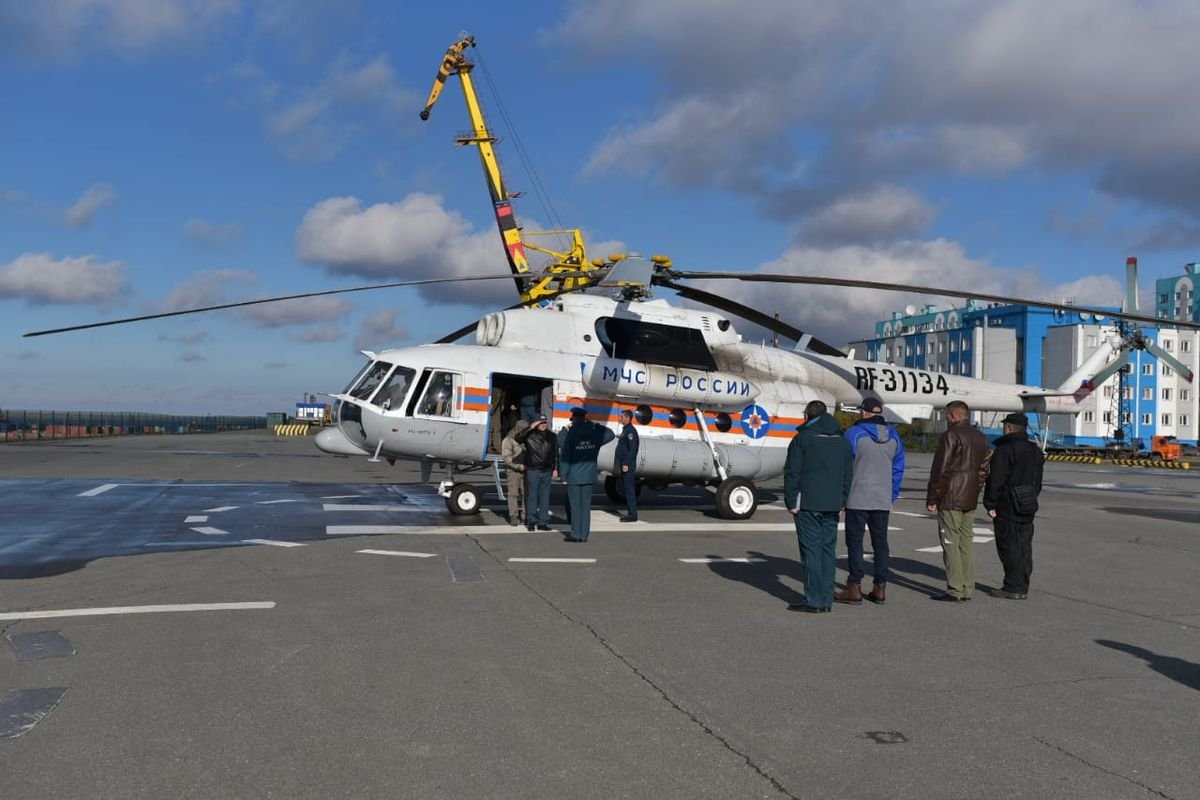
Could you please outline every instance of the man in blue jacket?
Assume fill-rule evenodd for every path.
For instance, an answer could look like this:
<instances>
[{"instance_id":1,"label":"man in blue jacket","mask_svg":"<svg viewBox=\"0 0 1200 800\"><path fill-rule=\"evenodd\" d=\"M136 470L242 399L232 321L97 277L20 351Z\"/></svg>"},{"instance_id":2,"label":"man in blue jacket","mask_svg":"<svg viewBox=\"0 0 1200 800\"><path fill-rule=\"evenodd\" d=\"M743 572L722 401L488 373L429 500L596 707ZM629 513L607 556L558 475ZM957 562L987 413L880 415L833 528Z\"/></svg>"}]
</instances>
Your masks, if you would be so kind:
<instances>
[{"instance_id":1,"label":"man in blue jacket","mask_svg":"<svg viewBox=\"0 0 1200 800\"><path fill-rule=\"evenodd\" d=\"M853 461L850 444L841 434L840 428L822 401L813 400L805 408L805 423L799 427L789 446L784 469L784 496L786 507L794 515L805 578L805 603L788 605L789 610L811 613L828 612L832 608L836 560L837 523L850 491L853 475Z\"/></svg>"},{"instance_id":2,"label":"man in blue jacket","mask_svg":"<svg viewBox=\"0 0 1200 800\"><path fill-rule=\"evenodd\" d=\"M559 469L560 476L566 483L571 522L571 532L565 539L574 542L586 542L590 533L590 524L592 493L598 472L597 463L600 447L616 438L612 431L588 420L584 407L574 407L571 412L571 425L560 438Z\"/></svg>"},{"instance_id":3,"label":"man in blue jacket","mask_svg":"<svg viewBox=\"0 0 1200 800\"><path fill-rule=\"evenodd\" d=\"M848 578L844 589L833 596L837 603L862 604L861 584L865 571L863 544L865 529L869 528L873 554L873 587L865 598L879 605L886 601L885 590L889 575L889 550L887 532L891 507L899 496L905 465L905 450L898 434L884 419L882 402L878 398L865 397L859 407L861 418L845 432L845 437L849 441L854 459L853 480L846 504L845 521L845 538L848 554Z\"/></svg>"},{"instance_id":4,"label":"man in blue jacket","mask_svg":"<svg viewBox=\"0 0 1200 800\"><path fill-rule=\"evenodd\" d=\"M623 489L627 504L627 515L620 518L620 522L636 522L638 518L636 487L636 474L640 442L638 433L633 423L633 412L627 409L620 411L622 429L616 448L616 457L617 467L620 471L616 477Z\"/></svg>"}]
</instances>

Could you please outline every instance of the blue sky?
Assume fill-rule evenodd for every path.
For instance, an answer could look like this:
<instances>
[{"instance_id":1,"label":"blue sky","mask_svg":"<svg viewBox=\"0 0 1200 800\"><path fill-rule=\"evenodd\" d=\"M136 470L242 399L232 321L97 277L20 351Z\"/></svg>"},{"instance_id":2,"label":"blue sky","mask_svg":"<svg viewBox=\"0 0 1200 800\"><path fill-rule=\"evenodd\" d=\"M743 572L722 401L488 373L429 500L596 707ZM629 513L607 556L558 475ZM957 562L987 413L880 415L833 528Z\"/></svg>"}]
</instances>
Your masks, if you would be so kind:
<instances>
[{"instance_id":1,"label":"blue sky","mask_svg":"<svg viewBox=\"0 0 1200 800\"><path fill-rule=\"evenodd\" d=\"M1143 287L1195 260L1200 228L1200 107L1189 67L1200 26L1200 6L1189 0L999 0L859 0L852 2L676 0L450 5L377 2L238 2L234 0L48 0L0 3L0 98L0 408L111 409L196 413L254 413L288 409L307 392L338 391L362 362L356 350L425 342L515 299L511 282L377 292L31 339L22 332L195 305L410 278L506 271L477 157L451 141L468 124L459 86L450 83L428 123L417 119L444 49L465 29L476 35L483 60L562 222L583 229L595 255L616 250L669 254L681 268L833 274L1111 304L1119 301L1125 256L1140 257ZM837 344L869 335L873 321L910 302L948 303L945 299L833 290L720 287ZM502 137L499 151L522 222L531 230L549 225L484 81L484 105Z\"/></svg>"}]
</instances>

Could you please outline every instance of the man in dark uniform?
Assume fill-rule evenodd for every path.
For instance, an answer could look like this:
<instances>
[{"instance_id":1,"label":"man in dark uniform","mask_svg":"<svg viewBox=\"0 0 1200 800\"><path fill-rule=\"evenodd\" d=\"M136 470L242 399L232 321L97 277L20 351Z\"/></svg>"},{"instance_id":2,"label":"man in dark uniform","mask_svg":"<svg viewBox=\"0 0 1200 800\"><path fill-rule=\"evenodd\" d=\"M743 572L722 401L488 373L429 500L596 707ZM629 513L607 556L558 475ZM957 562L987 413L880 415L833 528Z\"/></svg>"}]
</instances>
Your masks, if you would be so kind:
<instances>
[{"instance_id":1,"label":"man in dark uniform","mask_svg":"<svg viewBox=\"0 0 1200 800\"><path fill-rule=\"evenodd\" d=\"M850 443L844 438L838 425L822 401L813 400L805 408L805 421L789 444L784 471L784 504L794 516L803 565L806 603L788 605L789 610L811 613L830 612L833 603L838 519L849 495L853 476L853 460Z\"/></svg>"},{"instance_id":2,"label":"man in dark uniform","mask_svg":"<svg viewBox=\"0 0 1200 800\"><path fill-rule=\"evenodd\" d=\"M598 472L597 463L600 448L615 438L612 431L588 420L584 407L574 407L571 412L571 424L561 437L558 472L566 483L571 525L571 533L565 539L574 542L586 542L589 537L592 494Z\"/></svg>"},{"instance_id":3,"label":"man in dark uniform","mask_svg":"<svg viewBox=\"0 0 1200 800\"><path fill-rule=\"evenodd\" d=\"M1004 571L1003 587L991 593L995 597L1009 599L1026 599L1032 568L1032 542L1038 495L1042 487L1044 457L1039 447L1027 438L1028 418L1022 413L1013 413L1003 418L1003 436L995 440L990 470L982 502L993 520L996 546Z\"/></svg>"},{"instance_id":4,"label":"man in dark uniform","mask_svg":"<svg viewBox=\"0 0 1200 800\"><path fill-rule=\"evenodd\" d=\"M623 426L616 449L616 461L620 472L617 478L621 483L627 503L627 515L620 518L620 522L634 522L638 520L636 485L636 473L640 442L638 433L633 423L633 412L627 409L620 412L620 420Z\"/></svg>"}]
</instances>

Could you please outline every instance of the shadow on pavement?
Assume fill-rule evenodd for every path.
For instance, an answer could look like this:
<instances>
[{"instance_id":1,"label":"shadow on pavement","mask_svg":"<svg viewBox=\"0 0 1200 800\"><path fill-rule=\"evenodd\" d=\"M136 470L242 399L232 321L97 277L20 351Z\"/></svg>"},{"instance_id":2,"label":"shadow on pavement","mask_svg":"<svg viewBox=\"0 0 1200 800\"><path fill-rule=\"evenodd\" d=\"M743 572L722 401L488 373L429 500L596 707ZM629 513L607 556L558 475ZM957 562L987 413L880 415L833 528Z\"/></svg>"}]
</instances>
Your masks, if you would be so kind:
<instances>
[{"instance_id":1,"label":"shadow on pavement","mask_svg":"<svg viewBox=\"0 0 1200 800\"><path fill-rule=\"evenodd\" d=\"M713 562L708 564L711 571L726 579L740 582L771 595L787 603L803 603L804 596L781 579L790 578L798 584L803 583L803 571L796 559L775 557L756 551L747 551L746 555L753 559L761 559L762 563L747 563ZM709 554L708 558L722 558L717 554Z\"/></svg>"},{"instance_id":2,"label":"shadow on pavement","mask_svg":"<svg viewBox=\"0 0 1200 800\"><path fill-rule=\"evenodd\" d=\"M1165 656L1135 645L1097 638L1096 643L1106 647L1133 655L1144 660L1150 668L1162 675L1194 690L1200 691L1200 664L1170 656Z\"/></svg>"}]
</instances>

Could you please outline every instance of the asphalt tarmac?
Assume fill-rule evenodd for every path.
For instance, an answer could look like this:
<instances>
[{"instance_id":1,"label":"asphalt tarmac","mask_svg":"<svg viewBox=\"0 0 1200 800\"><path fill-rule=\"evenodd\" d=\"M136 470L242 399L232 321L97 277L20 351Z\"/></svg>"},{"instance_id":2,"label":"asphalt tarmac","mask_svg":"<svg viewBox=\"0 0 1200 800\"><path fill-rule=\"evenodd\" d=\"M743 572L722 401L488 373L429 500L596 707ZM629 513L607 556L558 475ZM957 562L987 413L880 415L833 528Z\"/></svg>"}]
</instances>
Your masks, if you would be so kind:
<instances>
[{"instance_id":1,"label":"asphalt tarmac","mask_svg":"<svg viewBox=\"0 0 1200 800\"><path fill-rule=\"evenodd\" d=\"M979 592L970 604L929 602L943 586L936 528L922 504L930 457L913 454L890 534L894 575L886 605L838 606L827 616L785 611L801 593L795 539L775 481L762 487L759 513L748 523L721 522L703 492L679 487L643 494L640 524L624 526L598 490L591 542L581 546L507 525L492 495L477 518L452 518L412 468L320 455L309 441L250 433L0 444L0 798L422 797L687 798L1200 798L1200 473L1050 462L1035 535L1033 587L1026 601L992 599L982 590L999 585L1001 572L983 510L976 521Z\"/></svg>"}]
</instances>

